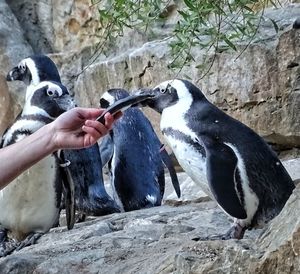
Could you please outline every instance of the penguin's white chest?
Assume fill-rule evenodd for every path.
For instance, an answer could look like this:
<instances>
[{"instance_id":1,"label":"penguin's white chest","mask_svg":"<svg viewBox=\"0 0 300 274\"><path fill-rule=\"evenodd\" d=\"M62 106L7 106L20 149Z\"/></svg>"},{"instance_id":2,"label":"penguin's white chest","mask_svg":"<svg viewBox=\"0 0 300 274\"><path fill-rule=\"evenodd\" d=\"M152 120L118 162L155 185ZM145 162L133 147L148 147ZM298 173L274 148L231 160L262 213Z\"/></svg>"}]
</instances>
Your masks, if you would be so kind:
<instances>
[{"instance_id":1,"label":"penguin's white chest","mask_svg":"<svg viewBox=\"0 0 300 274\"><path fill-rule=\"evenodd\" d=\"M0 224L11 231L13 236L20 240L30 232L47 232L55 223L58 217L59 211L57 207L55 185L56 173L55 158L52 156L48 156L23 173L7 186L0 191Z\"/></svg>"},{"instance_id":2,"label":"penguin's white chest","mask_svg":"<svg viewBox=\"0 0 300 274\"><path fill-rule=\"evenodd\" d=\"M167 141L175 155L180 165L193 181L198 184L205 193L212 198L213 197L208 185L206 174L206 161L204 157L190 145L179 140L173 137L164 135Z\"/></svg>"},{"instance_id":3,"label":"penguin's white chest","mask_svg":"<svg viewBox=\"0 0 300 274\"><path fill-rule=\"evenodd\" d=\"M211 192L209 188L206 173L206 158L190 144L181 139L176 138L170 134L164 134L164 136L175 155L179 163L184 170L191 178L194 182L198 184L201 188L208 196L213 197ZM165 109L162 114L160 126L162 131L169 128L182 134L193 140L197 140L197 134L188 127L186 122L184 118L185 113L181 110L188 106L182 106L179 104Z\"/></svg>"}]
</instances>

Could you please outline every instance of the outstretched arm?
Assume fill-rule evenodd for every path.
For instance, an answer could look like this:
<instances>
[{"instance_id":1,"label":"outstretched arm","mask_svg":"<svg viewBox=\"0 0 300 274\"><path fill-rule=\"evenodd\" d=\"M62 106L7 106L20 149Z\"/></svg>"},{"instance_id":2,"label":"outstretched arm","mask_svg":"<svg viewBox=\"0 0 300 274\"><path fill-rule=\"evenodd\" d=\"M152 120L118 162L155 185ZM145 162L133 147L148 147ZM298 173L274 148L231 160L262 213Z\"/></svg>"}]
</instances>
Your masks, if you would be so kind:
<instances>
[{"instance_id":1,"label":"outstretched arm","mask_svg":"<svg viewBox=\"0 0 300 274\"><path fill-rule=\"evenodd\" d=\"M0 189L7 185L11 181L27 169L46 156L59 149L77 149L90 146L96 143L98 139L107 134L111 128L115 119L108 112L105 116L105 125L102 124L94 120L104 111L102 109L84 108L74 108L64 113L53 122L41 128L33 134L14 144L6 147L0 150ZM120 116L119 114L116 119Z\"/></svg>"}]
</instances>

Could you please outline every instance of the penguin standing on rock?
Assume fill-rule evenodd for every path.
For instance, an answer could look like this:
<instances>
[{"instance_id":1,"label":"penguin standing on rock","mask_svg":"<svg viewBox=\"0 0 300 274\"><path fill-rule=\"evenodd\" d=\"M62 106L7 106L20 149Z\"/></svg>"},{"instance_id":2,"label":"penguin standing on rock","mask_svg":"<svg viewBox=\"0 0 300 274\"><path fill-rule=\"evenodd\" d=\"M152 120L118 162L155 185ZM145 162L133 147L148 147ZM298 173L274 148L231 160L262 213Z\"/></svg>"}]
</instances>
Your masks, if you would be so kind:
<instances>
[{"instance_id":1,"label":"penguin standing on rock","mask_svg":"<svg viewBox=\"0 0 300 274\"><path fill-rule=\"evenodd\" d=\"M77 150L63 150L62 156L72 163L67 167L71 174L70 179L74 180L75 190L76 207L82 214L84 219L85 215L90 215L99 216L117 212L121 212L116 203L107 193L104 187L102 172L102 165L98 144L96 144L88 148ZM55 81L61 83L61 80L56 65L50 58L45 55L34 55L20 61L18 65L11 70L7 75L7 81L12 81L16 80L23 81L28 86L34 86L38 84L42 81Z\"/></svg>"},{"instance_id":2,"label":"penguin standing on rock","mask_svg":"<svg viewBox=\"0 0 300 274\"><path fill-rule=\"evenodd\" d=\"M171 175L172 182L178 196L180 198L180 189L179 184L174 167L168 154L163 148L149 121L139 109L133 107L123 111L123 115L115 124L109 135L105 136L100 146L103 164L108 163L110 174L112 187L114 191L114 197L121 208L125 211L129 211L161 205L162 200L165 188L164 163L168 168ZM104 93L100 100L100 107L107 108L119 100L128 97L129 93L123 89L111 89Z\"/></svg>"},{"instance_id":3,"label":"penguin standing on rock","mask_svg":"<svg viewBox=\"0 0 300 274\"><path fill-rule=\"evenodd\" d=\"M185 171L195 182L200 184L205 192L216 200L220 207L228 214L234 218L234 225L226 234L212 237L216 239L242 238L246 229L259 226L264 224L274 217L281 211L292 192L294 188L292 180L277 156L263 139L247 126L229 116L208 101L200 90L194 85L188 81L175 79L176 80L165 81L153 89L138 91L143 94L151 94L155 96L142 103L161 113L160 127L164 136L172 149L179 163Z\"/></svg>"},{"instance_id":4,"label":"penguin standing on rock","mask_svg":"<svg viewBox=\"0 0 300 274\"><path fill-rule=\"evenodd\" d=\"M61 169L58 167L60 163L56 153L46 157L24 172L15 179L8 185L0 191L0 225L3 229L0 233L0 257L7 255L14 251L15 249L19 250L25 246L33 244L42 234L47 232L58 222L61 200L61 196L63 189L72 191L73 186L67 184L71 181L62 181ZM22 112L16 119L10 128L8 128L2 138L1 147L5 147L17 142L36 131L43 126L51 122L61 114L66 111L74 107L73 101L66 87L59 83L47 81L44 81L37 85L28 87L26 101ZM67 198L71 196L72 204L66 204L66 208L67 212L74 213L74 201L73 193L63 192ZM74 214L67 220L68 228L72 228L74 224ZM12 246L7 246L7 235L14 240ZM73 208L69 210L69 205Z\"/></svg>"}]
</instances>

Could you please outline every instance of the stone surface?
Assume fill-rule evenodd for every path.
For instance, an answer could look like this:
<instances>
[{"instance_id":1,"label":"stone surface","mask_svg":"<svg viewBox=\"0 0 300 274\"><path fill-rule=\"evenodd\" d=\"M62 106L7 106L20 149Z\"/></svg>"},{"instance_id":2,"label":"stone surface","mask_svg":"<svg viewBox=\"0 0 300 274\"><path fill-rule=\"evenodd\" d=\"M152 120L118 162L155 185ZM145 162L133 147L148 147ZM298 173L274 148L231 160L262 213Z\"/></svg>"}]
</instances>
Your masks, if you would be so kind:
<instances>
[{"instance_id":1,"label":"stone surface","mask_svg":"<svg viewBox=\"0 0 300 274\"><path fill-rule=\"evenodd\" d=\"M99 273L155 273L170 273L173 267L174 257L178 250L185 246L194 244L191 238L201 235L205 236L229 228L230 224L226 216L216 206L214 202L205 202L207 203L192 204L181 206L165 206L119 214L110 215L85 222L81 224L76 224L74 230L66 231L65 227L52 229L52 231L41 238L38 244L24 249L0 260L0 273L20 273L31 273L35 271L39 273ZM255 237L256 231L248 233L248 237Z\"/></svg>"},{"instance_id":2,"label":"stone surface","mask_svg":"<svg viewBox=\"0 0 300 274\"><path fill-rule=\"evenodd\" d=\"M191 239L195 237L222 233L230 227L231 221L214 203L208 199L186 174L178 173L182 191L182 199L177 199L169 179L167 179L163 206L149 209L89 219L86 223L76 224L73 230L67 231L65 227L55 228L41 238L37 244L0 259L0 273L181 273L300 273L300 226L299 222L300 204L300 184L295 190L282 212L265 229L248 231L242 241L210 241L196 242ZM89 2L82 0L47 0L39 1L20 0L8 1L0 0L0 108L1 116L0 131L4 130L9 122L17 113L24 97L24 85L15 83L6 84L4 78L8 70L22 59L34 52L49 53L60 69L63 81L74 94L81 106L97 106L101 94L109 88L118 87L133 89L144 86L153 86L164 80L172 78L177 75L166 67L171 59L166 38L176 20L172 1L164 25L156 26L151 39L142 33L126 31L126 38L118 40L116 47L112 48L107 59L102 55L88 67L93 50L92 46L96 39L95 34L99 29L94 7L89 7ZM267 9L266 14L277 22L281 30L276 34L269 20L264 21L253 44L236 60L237 53L226 51L218 53L210 74L199 81L200 71L193 66L183 70L178 76L184 77L188 76L201 87L208 98L220 108L248 125L281 150L300 146L300 98L299 94L300 84L300 31L291 29L292 22L300 15L300 3L290 5L287 0L282 9ZM294 181L300 179L300 160L298 152L290 159L283 162ZM159 115L151 110L145 111L159 133ZM197 50L194 54L199 65L203 52Z\"/></svg>"},{"instance_id":3,"label":"stone surface","mask_svg":"<svg viewBox=\"0 0 300 274\"><path fill-rule=\"evenodd\" d=\"M1 74L0 76L0 117L2 117L0 125L0 135L2 135L10 123L14 118L14 111L11 110L11 105L13 105L11 94L9 93L8 88L6 81L6 80Z\"/></svg>"},{"instance_id":4,"label":"stone surface","mask_svg":"<svg viewBox=\"0 0 300 274\"><path fill-rule=\"evenodd\" d=\"M282 211L264 230L257 230L247 231L243 240L215 241L196 242L191 239L200 235L204 236L219 233L229 228L230 223L225 214L218 209L213 201L197 203L166 205L154 208L99 217L80 224L76 224L73 230L67 232L65 227L53 229L39 240L38 244L26 248L9 256L0 259L0 273L7 273L132 273L247 273L300 273L300 261L299 257L300 247L299 235L300 231L299 213L300 209L300 187L297 187Z\"/></svg>"},{"instance_id":5,"label":"stone surface","mask_svg":"<svg viewBox=\"0 0 300 274\"><path fill-rule=\"evenodd\" d=\"M94 63L87 67L91 61L90 57L93 52L93 46L97 39L95 33L105 31L100 28L96 13L96 6L91 6L88 2L80 0L63 1L59 0L53 1L46 0L40 1L17 0L7 2L25 30L13 40L16 47L23 47L27 39L36 52L50 53L60 69L64 83L75 95L78 103L83 106L97 106L101 94L109 88L118 87L133 89L143 86L154 86L160 82L177 76L183 78L190 77L203 91L212 102L229 114L243 122L255 130L278 149L290 149L300 145L299 90L299 72L300 66L299 31L291 29L294 21L300 13L300 4L284 2L282 8L278 9L270 8L265 11L266 17L258 31L253 44L246 49L238 59L239 53L224 51L217 54L210 73L200 80L201 73L195 65L184 69L179 75L167 68L171 58L168 46L169 40L161 38L168 36L177 19L175 2L171 1L166 13L164 24L153 26L153 37L148 37L137 31L126 32L124 38L118 40L106 59L102 54ZM146 109L146 113L153 123L159 134L159 115L152 110ZM196 65L201 64L204 52L196 49L195 53ZM13 50L19 54L15 56L13 60L19 60L28 55L25 50ZM275 20L279 27L279 33L275 32L272 23L268 18ZM246 48L246 44L241 44L240 49ZM13 32L9 32L10 36L15 37ZM10 66L5 64L5 68Z\"/></svg>"},{"instance_id":6,"label":"stone surface","mask_svg":"<svg viewBox=\"0 0 300 274\"><path fill-rule=\"evenodd\" d=\"M300 145L300 113L299 109L300 101L299 91L300 55L300 38L299 31L291 29L292 22L300 12L300 4L296 4L287 7L277 14L273 11L268 14L276 20L282 29L277 35L268 23L263 26L255 43L249 46L238 59L238 54L230 51L225 51L216 55L215 61L209 74L199 81L200 72L197 68L192 66L182 70L178 77L185 78L189 76L193 82L198 84L209 100L226 112L249 126L263 136L266 140L280 149L288 149ZM130 89L147 86L152 87L164 80L171 79L177 75L167 68L168 63L171 59L168 46L168 40L158 40L146 43L142 47L129 50L117 56L104 61L96 62L90 66L80 74L74 86L75 95L82 105L97 105L101 94L109 88L116 87L124 87ZM159 116L147 110L148 115L159 133ZM203 52L197 51L195 57L200 65ZM287 16L284 21L280 16ZM239 47L244 48L246 44Z\"/></svg>"},{"instance_id":7,"label":"stone surface","mask_svg":"<svg viewBox=\"0 0 300 274\"><path fill-rule=\"evenodd\" d=\"M32 53L31 47L24 38L22 29L7 4L4 0L0 0L0 75L0 106L1 110L0 121L0 132L1 134L14 119L20 110L20 105L24 100L24 94L20 95L25 88L20 84L16 83L7 85L5 82L5 78L9 69L16 65L19 61Z\"/></svg>"}]
</instances>

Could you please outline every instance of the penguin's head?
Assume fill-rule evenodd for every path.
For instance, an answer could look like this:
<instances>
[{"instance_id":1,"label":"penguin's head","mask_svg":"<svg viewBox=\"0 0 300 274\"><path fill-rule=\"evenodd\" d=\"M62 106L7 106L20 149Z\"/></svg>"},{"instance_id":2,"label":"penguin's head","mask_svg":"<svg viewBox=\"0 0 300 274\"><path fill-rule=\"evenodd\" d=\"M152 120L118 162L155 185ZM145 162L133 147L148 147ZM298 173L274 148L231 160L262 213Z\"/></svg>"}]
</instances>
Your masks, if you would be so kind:
<instances>
[{"instance_id":1,"label":"penguin's head","mask_svg":"<svg viewBox=\"0 0 300 274\"><path fill-rule=\"evenodd\" d=\"M44 81L35 86L31 85L27 88L26 97L24 108L22 113L27 115L32 114L38 114L49 117L54 119L64 112L74 107L75 105L73 99L70 95L66 87L60 83L51 81Z\"/></svg>"},{"instance_id":2,"label":"penguin's head","mask_svg":"<svg viewBox=\"0 0 300 274\"><path fill-rule=\"evenodd\" d=\"M100 99L100 103L99 103L101 108L107 108L113 104L117 101L124 98L128 97L130 94L124 89L114 88L116 89L110 89L103 94Z\"/></svg>"},{"instance_id":3,"label":"penguin's head","mask_svg":"<svg viewBox=\"0 0 300 274\"><path fill-rule=\"evenodd\" d=\"M200 90L190 82L186 80L174 79L175 80L170 80L163 82L154 88L152 89L140 89L137 94L149 94L153 95L153 97L142 102L142 106L148 106L154 109L160 113L166 108L176 104L179 102L183 101L203 98L204 96Z\"/></svg>"},{"instance_id":4,"label":"penguin's head","mask_svg":"<svg viewBox=\"0 0 300 274\"><path fill-rule=\"evenodd\" d=\"M17 81L15 80L23 81L27 85L36 85L43 81L54 81L60 83L61 81L57 68L55 64L48 56L44 55L33 55L20 61L18 65L9 71L6 78L7 81Z\"/></svg>"}]
</instances>

